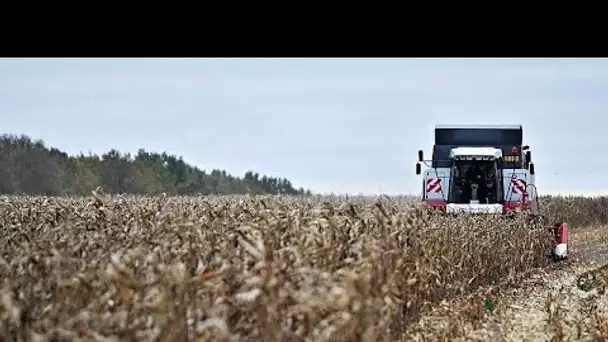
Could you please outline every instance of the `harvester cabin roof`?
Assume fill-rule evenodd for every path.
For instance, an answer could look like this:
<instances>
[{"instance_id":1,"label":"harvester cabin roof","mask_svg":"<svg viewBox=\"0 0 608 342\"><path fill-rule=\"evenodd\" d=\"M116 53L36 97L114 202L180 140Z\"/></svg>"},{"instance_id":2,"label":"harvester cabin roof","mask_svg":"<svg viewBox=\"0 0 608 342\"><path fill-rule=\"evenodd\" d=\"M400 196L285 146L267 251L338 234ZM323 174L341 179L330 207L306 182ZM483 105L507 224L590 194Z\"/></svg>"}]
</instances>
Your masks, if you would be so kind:
<instances>
[{"instance_id":1,"label":"harvester cabin roof","mask_svg":"<svg viewBox=\"0 0 608 342\"><path fill-rule=\"evenodd\" d=\"M518 146L522 145L523 137L523 127L520 125L437 125L435 128L435 145L462 146L491 146L496 147L506 145L513 145Z\"/></svg>"},{"instance_id":2,"label":"harvester cabin roof","mask_svg":"<svg viewBox=\"0 0 608 342\"><path fill-rule=\"evenodd\" d=\"M468 125L453 125L439 124L434 126L437 129L499 129L516 130L520 130L524 127L521 125L472 125L474 124Z\"/></svg>"},{"instance_id":3,"label":"harvester cabin roof","mask_svg":"<svg viewBox=\"0 0 608 342\"><path fill-rule=\"evenodd\" d=\"M452 148L450 152L450 159L478 159L493 160L502 157L502 149L483 147L458 147L456 148Z\"/></svg>"}]
</instances>

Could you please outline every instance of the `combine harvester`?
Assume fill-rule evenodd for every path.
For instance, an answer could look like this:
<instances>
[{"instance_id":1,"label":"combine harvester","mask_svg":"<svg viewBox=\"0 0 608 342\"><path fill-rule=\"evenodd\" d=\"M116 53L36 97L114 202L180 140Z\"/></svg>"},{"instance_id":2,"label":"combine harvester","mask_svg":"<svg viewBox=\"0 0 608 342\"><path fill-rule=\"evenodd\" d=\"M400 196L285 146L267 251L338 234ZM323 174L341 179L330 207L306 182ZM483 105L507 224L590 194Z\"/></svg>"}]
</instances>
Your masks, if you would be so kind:
<instances>
[{"instance_id":1,"label":"combine harvester","mask_svg":"<svg viewBox=\"0 0 608 342\"><path fill-rule=\"evenodd\" d=\"M424 160L423 150L418 151L419 161L416 165L416 174L424 176L422 182L422 200L431 207L442 212L457 214L467 213L482 214L499 214L507 216L528 215L532 218L540 217L537 189L535 185L535 172L531 157L529 146L522 145L523 129L521 125L467 126L450 125L452 126L437 125L435 129L434 146L431 160ZM551 253L554 260L563 260L567 258L567 225L561 222L551 227L555 238ZM421 162L427 167L423 172Z\"/></svg>"}]
</instances>

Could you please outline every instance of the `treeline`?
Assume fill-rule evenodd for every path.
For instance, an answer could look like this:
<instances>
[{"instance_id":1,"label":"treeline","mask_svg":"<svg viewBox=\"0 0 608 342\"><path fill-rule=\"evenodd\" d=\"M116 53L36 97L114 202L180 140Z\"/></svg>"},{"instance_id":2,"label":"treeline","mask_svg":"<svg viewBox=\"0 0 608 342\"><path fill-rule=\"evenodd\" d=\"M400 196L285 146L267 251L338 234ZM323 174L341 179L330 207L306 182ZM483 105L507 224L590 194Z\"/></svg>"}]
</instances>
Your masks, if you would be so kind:
<instances>
[{"instance_id":1,"label":"treeline","mask_svg":"<svg viewBox=\"0 0 608 342\"><path fill-rule=\"evenodd\" d=\"M248 172L241 178L230 175L224 170L213 170L209 173L185 163L182 158L164 153L153 153L141 149L134 155L123 153L113 149L102 155L83 155L71 156L55 148L48 148L41 140L33 141L30 137L4 134L0 136L0 194L74 195L88 195L92 189L101 185L106 193L158 194L165 193L174 195L195 194L275 194L310 195L310 191L295 188L289 180L275 177L261 176L257 173Z\"/></svg>"}]
</instances>

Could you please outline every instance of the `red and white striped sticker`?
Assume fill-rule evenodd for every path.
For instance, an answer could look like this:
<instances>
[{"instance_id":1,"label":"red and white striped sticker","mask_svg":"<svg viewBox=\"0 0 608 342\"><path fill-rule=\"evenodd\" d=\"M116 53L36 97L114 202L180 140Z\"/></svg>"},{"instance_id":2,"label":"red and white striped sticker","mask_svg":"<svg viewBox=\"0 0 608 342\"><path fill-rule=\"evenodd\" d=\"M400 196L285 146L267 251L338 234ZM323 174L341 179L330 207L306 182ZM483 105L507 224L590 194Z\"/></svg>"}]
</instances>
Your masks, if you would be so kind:
<instances>
[{"instance_id":1,"label":"red and white striped sticker","mask_svg":"<svg viewBox=\"0 0 608 342\"><path fill-rule=\"evenodd\" d=\"M514 193L521 194L525 194L527 185L526 181L523 179L518 179L514 174L511 180L511 182L513 190Z\"/></svg>"},{"instance_id":2,"label":"red and white striped sticker","mask_svg":"<svg viewBox=\"0 0 608 342\"><path fill-rule=\"evenodd\" d=\"M441 179L438 179L428 178L426 184L427 182L427 187L426 192L429 193L437 193L442 191L441 183Z\"/></svg>"}]
</instances>

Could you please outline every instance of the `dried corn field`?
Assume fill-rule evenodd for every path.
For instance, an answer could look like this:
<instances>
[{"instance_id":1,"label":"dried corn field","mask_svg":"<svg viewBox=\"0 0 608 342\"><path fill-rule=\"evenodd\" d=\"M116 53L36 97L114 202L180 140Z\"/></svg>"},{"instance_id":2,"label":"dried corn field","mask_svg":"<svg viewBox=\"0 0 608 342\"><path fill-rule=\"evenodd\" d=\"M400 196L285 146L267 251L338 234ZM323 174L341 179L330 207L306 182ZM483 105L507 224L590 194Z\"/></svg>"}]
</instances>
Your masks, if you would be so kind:
<instances>
[{"instance_id":1,"label":"dried corn field","mask_svg":"<svg viewBox=\"0 0 608 342\"><path fill-rule=\"evenodd\" d=\"M424 318L447 303L459 303L456 311L473 324L482 324L489 314L480 301L491 293L497 296L531 274L541 274L554 267L547 256L551 238L544 226L521 220L504 220L494 217L461 217L456 219L433 215L410 200L384 198L364 199L277 197L107 197L95 192L91 198L10 197L0 201L1 246L0 275L3 280L0 299L0 335L3 341L386 341L466 337L467 331L436 329L423 325ZM548 198L543 203L550 218L566 217L572 229L606 221L604 200Z\"/></svg>"}]
</instances>

